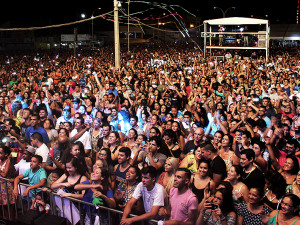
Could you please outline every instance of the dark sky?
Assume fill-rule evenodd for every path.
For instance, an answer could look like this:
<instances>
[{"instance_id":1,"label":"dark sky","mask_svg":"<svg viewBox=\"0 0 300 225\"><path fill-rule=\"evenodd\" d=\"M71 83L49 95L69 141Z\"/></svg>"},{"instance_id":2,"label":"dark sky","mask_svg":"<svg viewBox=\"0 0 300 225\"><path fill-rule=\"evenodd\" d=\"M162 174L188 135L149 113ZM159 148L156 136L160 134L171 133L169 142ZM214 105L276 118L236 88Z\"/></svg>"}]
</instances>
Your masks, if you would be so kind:
<instances>
[{"instance_id":1,"label":"dark sky","mask_svg":"<svg viewBox=\"0 0 300 225\"><path fill-rule=\"evenodd\" d=\"M3 4L0 9L0 25L3 27L8 21L12 21L10 27L21 27L44 26L59 24L75 21L80 19L80 14L85 12L88 17L90 17L94 9L101 7L102 9L96 11L95 15L113 10L113 0L92 1L88 0L82 1L78 3L73 3L76 1L60 0L62 1L55 0L51 1L39 1L38 3L34 1L8 1L6 5ZM225 11L228 7L235 6L235 10L228 10L227 17L234 16L250 17L252 15L257 18L266 18L263 16L267 15L271 23L296 23L296 18L297 0L288 0L281 4L268 0L253 0L249 1L241 0L200 0L196 1L186 0L158 0L159 4L164 3L168 5L179 5L190 11L196 15L202 18L202 20L222 17L222 14L220 10L214 10L213 7L216 6L221 8ZM161 14L165 11L168 15L167 11L157 6L143 3L138 3L133 1L130 5L130 12L137 12L148 8L155 8L142 15L138 15L139 18L144 18L149 15ZM178 7L174 7L181 16L188 14L186 12ZM121 5L127 10L127 0ZM98 25L103 22L100 18L97 21ZM111 23L113 27L112 22L105 22L106 25Z\"/></svg>"}]
</instances>

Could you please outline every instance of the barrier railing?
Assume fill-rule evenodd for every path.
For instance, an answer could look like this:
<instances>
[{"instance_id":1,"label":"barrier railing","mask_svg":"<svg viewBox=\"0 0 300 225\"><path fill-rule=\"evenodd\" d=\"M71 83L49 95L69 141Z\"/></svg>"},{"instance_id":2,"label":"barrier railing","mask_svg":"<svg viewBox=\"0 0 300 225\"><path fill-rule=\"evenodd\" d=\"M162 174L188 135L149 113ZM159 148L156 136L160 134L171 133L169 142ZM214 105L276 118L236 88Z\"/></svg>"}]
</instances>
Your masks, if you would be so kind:
<instances>
[{"instance_id":1,"label":"barrier railing","mask_svg":"<svg viewBox=\"0 0 300 225\"><path fill-rule=\"evenodd\" d=\"M6 178L0 177L0 202L2 209L2 218L12 221L16 220L20 215L24 215L28 211L29 211L36 202L36 198L32 198L38 193L41 193L41 200L47 205L48 203L50 214L53 215L66 218L71 224L89 225L102 224L114 225L120 223L123 211L103 206L96 206L90 203L71 197L62 197L55 192L45 191L41 188L33 189L31 193L29 192L26 197L22 196L25 189L31 185L19 182L18 197L12 203L10 200L10 195L14 198L12 195L13 184ZM151 220L150 223L155 225L158 222L155 220ZM147 224L148 223L142 220L141 225ZM34 210L39 210L40 205L37 204L37 208ZM130 217L134 217L134 214L130 214Z\"/></svg>"}]
</instances>

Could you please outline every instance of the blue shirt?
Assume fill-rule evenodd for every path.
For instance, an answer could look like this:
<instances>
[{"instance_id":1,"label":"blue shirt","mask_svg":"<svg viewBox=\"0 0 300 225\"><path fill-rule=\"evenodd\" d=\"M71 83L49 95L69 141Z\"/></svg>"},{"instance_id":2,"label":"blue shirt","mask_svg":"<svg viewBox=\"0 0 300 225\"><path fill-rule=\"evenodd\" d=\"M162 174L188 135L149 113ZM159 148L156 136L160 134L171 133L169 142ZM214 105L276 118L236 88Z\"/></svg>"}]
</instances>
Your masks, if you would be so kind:
<instances>
[{"instance_id":1,"label":"blue shirt","mask_svg":"<svg viewBox=\"0 0 300 225\"><path fill-rule=\"evenodd\" d=\"M37 132L41 134L43 138L43 143L47 144L48 143L50 142L49 139L48 135L46 131L43 127L39 127L38 129L33 129L35 128L31 126L27 128L26 131L25 136L26 138L29 142L31 145L31 140L30 138L33 133Z\"/></svg>"},{"instance_id":2,"label":"blue shirt","mask_svg":"<svg viewBox=\"0 0 300 225\"><path fill-rule=\"evenodd\" d=\"M93 194L94 194L92 190L91 189L87 189L85 192L85 193L82 200L86 202L91 203L93 202ZM112 190L108 190L106 194L107 197L110 198L114 198L114 195ZM89 180L85 180L87 181L83 181L82 184L91 184ZM89 207L87 205L83 205L83 209L88 210ZM95 210L93 209L95 208L91 208L91 211Z\"/></svg>"},{"instance_id":3,"label":"blue shirt","mask_svg":"<svg viewBox=\"0 0 300 225\"><path fill-rule=\"evenodd\" d=\"M21 174L25 177L28 177L28 181L30 186L32 186L41 182L42 179L46 179L47 181L47 175L45 169L41 168L39 169L34 173L31 168L26 170ZM35 190L31 190L32 196L35 196L35 193L39 192L42 190L33 189Z\"/></svg>"}]
</instances>

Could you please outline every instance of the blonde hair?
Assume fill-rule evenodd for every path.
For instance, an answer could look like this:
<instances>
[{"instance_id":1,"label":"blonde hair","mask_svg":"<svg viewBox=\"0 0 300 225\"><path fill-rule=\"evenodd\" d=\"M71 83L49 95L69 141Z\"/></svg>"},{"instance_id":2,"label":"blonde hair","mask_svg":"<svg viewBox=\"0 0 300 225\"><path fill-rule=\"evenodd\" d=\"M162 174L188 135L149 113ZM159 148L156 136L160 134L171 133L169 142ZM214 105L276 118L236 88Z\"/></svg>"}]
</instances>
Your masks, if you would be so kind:
<instances>
[{"instance_id":1,"label":"blonde hair","mask_svg":"<svg viewBox=\"0 0 300 225\"><path fill-rule=\"evenodd\" d=\"M165 188L166 192L169 194L171 188L173 187L175 175L176 172L179 167L179 159L174 157L169 157L165 160L167 161L167 160L171 163L172 169L172 175L169 180Z\"/></svg>"}]
</instances>

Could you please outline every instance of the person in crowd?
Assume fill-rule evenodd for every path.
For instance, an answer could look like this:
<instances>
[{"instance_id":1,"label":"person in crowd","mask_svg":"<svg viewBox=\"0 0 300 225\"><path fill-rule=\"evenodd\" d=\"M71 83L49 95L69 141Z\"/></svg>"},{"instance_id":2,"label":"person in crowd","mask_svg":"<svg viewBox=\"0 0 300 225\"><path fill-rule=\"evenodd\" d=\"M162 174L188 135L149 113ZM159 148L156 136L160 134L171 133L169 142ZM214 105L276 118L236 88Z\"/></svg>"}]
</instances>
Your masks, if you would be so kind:
<instances>
[{"instance_id":1,"label":"person in crowd","mask_svg":"<svg viewBox=\"0 0 300 225\"><path fill-rule=\"evenodd\" d=\"M126 174L126 182L122 183L121 183L116 187L116 191L114 192L114 196L116 203L121 210L124 210L128 201L130 200L138 184L140 183L141 179L141 172L139 168L135 166L130 166L130 167ZM132 207L133 213L141 214L143 211L143 203L141 199L139 199L133 207L133 209Z\"/></svg>"},{"instance_id":2,"label":"person in crowd","mask_svg":"<svg viewBox=\"0 0 300 225\"><path fill-rule=\"evenodd\" d=\"M53 146L54 142L55 143L57 136L58 138L58 133L56 129L54 129L54 125L52 120L47 118L47 119L44 120L42 128L43 127L45 129L48 135L49 140L50 142L50 146Z\"/></svg>"},{"instance_id":3,"label":"person in crowd","mask_svg":"<svg viewBox=\"0 0 300 225\"><path fill-rule=\"evenodd\" d=\"M197 128L194 132L193 139L186 142L181 154L180 158L182 159L189 153L193 153L197 146L205 142L204 137L204 132L203 128Z\"/></svg>"},{"instance_id":4,"label":"person in crowd","mask_svg":"<svg viewBox=\"0 0 300 225\"><path fill-rule=\"evenodd\" d=\"M287 184L289 185L293 183L299 170L299 166L298 159L292 154L287 155L285 161L284 166L281 166L279 163L278 159L275 157L273 149L269 141L266 141L266 145L269 153L271 162L275 169L283 176L286 181ZM288 144L287 142L286 146L290 146L289 142ZM293 149L294 148L291 144L291 148Z\"/></svg>"},{"instance_id":5,"label":"person in crowd","mask_svg":"<svg viewBox=\"0 0 300 225\"><path fill-rule=\"evenodd\" d=\"M157 181L157 183L161 184L165 189L168 195L169 195L170 191L171 188L173 187L175 174L179 166L179 159L174 157L168 157L164 165L164 172L161 173Z\"/></svg>"},{"instance_id":6,"label":"person in crowd","mask_svg":"<svg viewBox=\"0 0 300 225\"><path fill-rule=\"evenodd\" d=\"M115 177L116 179L115 186L119 186L121 182L122 183L126 183L126 179L127 173L131 165L130 164L130 160L131 150L127 147L122 147L119 149L118 156L118 164L115 165L114 170ZM115 189L115 187L112 188Z\"/></svg>"},{"instance_id":7,"label":"person in crowd","mask_svg":"<svg viewBox=\"0 0 300 225\"><path fill-rule=\"evenodd\" d=\"M154 136L149 139L149 143L145 146L145 150L143 151L142 152L140 148L140 153L136 155L132 161L133 166L134 165L139 163L142 162L144 166L153 166L158 172L160 174L167 157L163 154L158 152L162 144L162 142L160 138L156 136Z\"/></svg>"},{"instance_id":8,"label":"person in crowd","mask_svg":"<svg viewBox=\"0 0 300 225\"><path fill-rule=\"evenodd\" d=\"M26 133L25 134L26 139L30 141L28 142L31 143L31 135L36 132L40 133L42 136L42 143L46 144L49 148L50 146L50 141L48 135L46 131L43 127L41 127L39 122L40 122L39 116L38 114L34 114L32 115L31 116L31 126L26 129Z\"/></svg>"},{"instance_id":9,"label":"person in crowd","mask_svg":"<svg viewBox=\"0 0 300 225\"><path fill-rule=\"evenodd\" d=\"M225 224L223 223L235 225L236 224L237 218L236 211L235 213L234 206L231 191L225 188L219 188L213 196L210 196L209 193L205 194L204 201L205 201L203 205L200 210L200 213L196 222L197 225L206 224Z\"/></svg>"},{"instance_id":10,"label":"person in crowd","mask_svg":"<svg viewBox=\"0 0 300 225\"><path fill-rule=\"evenodd\" d=\"M37 132L34 133L30 136L32 146L36 148L35 154L41 156L43 160L42 163L42 168L45 168L47 160L48 160L49 149L45 143L43 143L43 138L41 134Z\"/></svg>"},{"instance_id":11,"label":"person in crowd","mask_svg":"<svg viewBox=\"0 0 300 225\"><path fill-rule=\"evenodd\" d=\"M75 136L77 134L83 132L79 138L75 141L80 141L84 146L84 150L87 155L89 155L91 151L92 148L91 137L90 133L84 128L86 128L84 123L84 119L81 117L74 119L74 129L71 131L70 136L71 138Z\"/></svg>"},{"instance_id":12,"label":"person in crowd","mask_svg":"<svg viewBox=\"0 0 300 225\"><path fill-rule=\"evenodd\" d=\"M77 192L74 188L77 184L81 183L84 181L88 180L86 176L85 177L86 172L83 168L81 163L79 159L75 157L70 157L66 160L65 167L65 172L58 180L51 184L51 189L56 189L60 188L61 190L59 194L62 197L72 197L80 199L84 198L83 197L83 193L81 193Z\"/></svg>"},{"instance_id":13,"label":"person in crowd","mask_svg":"<svg viewBox=\"0 0 300 225\"><path fill-rule=\"evenodd\" d=\"M226 176L226 165L223 159L217 154L217 150L215 149L211 143L209 143L205 145L201 150L202 157L207 160L210 160L211 175L214 182L216 186L217 187L220 183Z\"/></svg>"},{"instance_id":14,"label":"person in crowd","mask_svg":"<svg viewBox=\"0 0 300 225\"><path fill-rule=\"evenodd\" d=\"M218 153L220 156L224 161L225 162L227 171L233 165L239 165L239 159L234 152L232 148L233 142L233 137L229 134L225 134L222 139L221 146Z\"/></svg>"},{"instance_id":15,"label":"person in crowd","mask_svg":"<svg viewBox=\"0 0 300 225\"><path fill-rule=\"evenodd\" d=\"M300 196L300 170L299 170L296 177L295 181L292 183L294 184L288 185L286 189L287 193L291 193L297 195L299 198Z\"/></svg>"},{"instance_id":16,"label":"person in crowd","mask_svg":"<svg viewBox=\"0 0 300 225\"><path fill-rule=\"evenodd\" d=\"M12 160L10 156L11 152L10 148L6 146L1 146L0 149L0 178L5 178L0 180L1 194L1 203L0 203L3 208L5 218L8 219L9 217L9 212L7 211L15 212L14 207L15 199L13 196L13 186L9 181L9 180L14 178L15 174L14 173L14 168ZM8 179L6 180L3 179Z\"/></svg>"},{"instance_id":17,"label":"person in crowd","mask_svg":"<svg viewBox=\"0 0 300 225\"><path fill-rule=\"evenodd\" d=\"M261 215L262 214L270 215L271 209L264 205L262 199L263 201L264 190L258 187L251 187L249 191L249 200L250 201L239 204L237 211L237 223L238 225L247 224L262 224L262 220Z\"/></svg>"},{"instance_id":18,"label":"person in crowd","mask_svg":"<svg viewBox=\"0 0 300 225\"><path fill-rule=\"evenodd\" d=\"M20 181L24 179L24 178L28 178L28 182L30 186L25 189L22 195L22 196L26 197L29 196L30 198L35 197L35 196L40 190L36 188L40 188L46 186L47 176L46 172L42 167L41 169L42 161L42 157L38 155L34 155L31 157L30 168L26 170L21 174L15 178L14 183L14 185L13 194L16 199L19 195L19 185Z\"/></svg>"},{"instance_id":19,"label":"person in crowd","mask_svg":"<svg viewBox=\"0 0 300 225\"><path fill-rule=\"evenodd\" d=\"M199 203L203 201L205 188L210 189L208 190L212 193L216 193L215 192L216 187L214 181L211 179L210 174L210 165L209 161L205 160L206 159L201 159L199 163L199 167L196 167L199 169L193 174L192 174L190 183L190 187L193 192L196 196L198 200Z\"/></svg>"},{"instance_id":20,"label":"person in crowd","mask_svg":"<svg viewBox=\"0 0 300 225\"><path fill-rule=\"evenodd\" d=\"M264 190L265 184L265 178L263 174L258 168L254 166L255 154L253 150L251 149L246 149L241 152L240 161L240 165L241 165L243 169L242 179L241 181L248 187L249 191L251 187L259 187L263 190Z\"/></svg>"},{"instance_id":21,"label":"person in crowd","mask_svg":"<svg viewBox=\"0 0 300 225\"><path fill-rule=\"evenodd\" d=\"M296 225L300 224L299 209L300 202L299 197L293 194L286 194L283 198L281 202L281 210L273 210L269 215L263 212L262 219L263 224L268 224L272 225L277 224L291 224Z\"/></svg>"},{"instance_id":22,"label":"person in crowd","mask_svg":"<svg viewBox=\"0 0 300 225\"><path fill-rule=\"evenodd\" d=\"M165 206L165 202L166 194L163 186L157 183L156 182L157 172L156 168L152 166L148 166L143 168L141 172L142 174L142 181L137 186L131 198L127 203L123 213L120 225L127 225L131 224L135 222L148 220L158 218L158 213L161 207ZM132 209L135 204L141 197L143 200L145 212L144 214L134 217L128 218L129 214L131 213Z\"/></svg>"},{"instance_id":23,"label":"person in crowd","mask_svg":"<svg viewBox=\"0 0 300 225\"><path fill-rule=\"evenodd\" d=\"M248 202L249 189L248 188L243 182L241 182L243 170L241 166L239 165L234 165L230 167L228 171L226 180L229 181L233 188L232 193L233 200L235 207L236 209L240 203L243 202Z\"/></svg>"},{"instance_id":24,"label":"person in crowd","mask_svg":"<svg viewBox=\"0 0 300 225\"><path fill-rule=\"evenodd\" d=\"M270 208L270 209L274 210L278 209L283 196L285 194L286 190L286 182L284 178L281 174L276 171L272 169L270 169L270 170L266 172L265 177L266 185L265 192L263 200L264 204Z\"/></svg>"},{"instance_id":25,"label":"person in crowd","mask_svg":"<svg viewBox=\"0 0 300 225\"><path fill-rule=\"evenodd\" d=\"M71 116L71 107L69 106L65 106L63 110L63 115L61 115L61 116L57 118L55 129L58 129L62 123L63 124L65 122L71 122L73 125L74 121L74 117Z\"/></svg>"},{"instance_id":26,"label":"person in crowd","mask_svg":"<svg viewBox=\"0 0 300 225\"><path fill-rule=\"evenodd\" d=\"M179 223L185 225L189 225L195 224L197 216L197 211L198 201L195 195L189 187L189 183L191 178L191 173L188 169L184 168L180 168L176 171L173 188L170 191L170 198L169 196L170 205L160 208L159 215L168 219L164 221L164 224L174 224Z\"/></svg>"},{"instance_id":27,"label":"person in crowd","mask_svg":"<svg viewBox=\"0 0 300 225\"><path fill-rule=\"evenodd\" d=\"M91 174L90 180L86 179L76 183L74 186L74 190L84 193L82 196L83 200L88 203L94 203L98 205L107 206L112 208L116 208L116 203L114 199L114 195L112 190L109 185L108 180L108 171L100 168L96 168ZM88 221L95 221L95 217L97 216L97 211L95 207L91 208L86 205L81 206L85 212L82 212L88 216L90 211L92 215L92 218L89 218ZM107 222L108 218L106 213L101 213L102 219Z\"/></svg>"},{"instance_id":28,"label":"person in crowd","mask_svg":"<svg viewBox=\"0 0 300 225\"><path fill-rule=\"evenodd\" d=\"M169 129L168 129L164 131L163 135L163 139L167 146L169 150L171 156L174 157L179 158L181 154L181 148L177 141L178 139L176 134L173 130Z\"/></svg>"},{"instance_id":29,"label":"person in crowd","mask_svg":"<svg viewBox=\"0 0 300 225\"><path fill-rule=\"evenodd\" d=\"M101 119L97 118L95 118L94 120L93 118L92 128L89 130L91 138L92 148L90 156L92 158L93 162L95 161L96 153L98 150L98 140L102 137L103 133L103 128L101 126L102 122Z\"/></svg>"}]
</instances>

